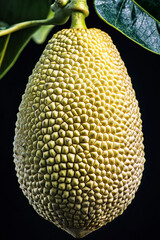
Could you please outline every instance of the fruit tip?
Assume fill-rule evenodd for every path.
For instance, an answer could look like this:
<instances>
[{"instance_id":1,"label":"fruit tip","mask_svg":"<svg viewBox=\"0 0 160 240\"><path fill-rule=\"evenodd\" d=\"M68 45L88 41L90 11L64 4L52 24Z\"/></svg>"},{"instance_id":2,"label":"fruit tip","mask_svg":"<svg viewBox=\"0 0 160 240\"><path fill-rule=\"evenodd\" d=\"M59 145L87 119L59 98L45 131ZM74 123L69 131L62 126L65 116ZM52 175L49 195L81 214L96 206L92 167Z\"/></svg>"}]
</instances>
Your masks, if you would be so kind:
<instances>
[{"instance_id":1,"label":"fruit tip","mask_svg":"<svg viewBox=\"0 0 160 240\"><path fill-rule=\"evenodd\" d=\"M89 230L83 229L79 228L81 229L69 228L65 228L64 230L74 237L74 238L78 239L82 238L86 236L90 233L92 232Z\"/></svg>"}]
</instances>

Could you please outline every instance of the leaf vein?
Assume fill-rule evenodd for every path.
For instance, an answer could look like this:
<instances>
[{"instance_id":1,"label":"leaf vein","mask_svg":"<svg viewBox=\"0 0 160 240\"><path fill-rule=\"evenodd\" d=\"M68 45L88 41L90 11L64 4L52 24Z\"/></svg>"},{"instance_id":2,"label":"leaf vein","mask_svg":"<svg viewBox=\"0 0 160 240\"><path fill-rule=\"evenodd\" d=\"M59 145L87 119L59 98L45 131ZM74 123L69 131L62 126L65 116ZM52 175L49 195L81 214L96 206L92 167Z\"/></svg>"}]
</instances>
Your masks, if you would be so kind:
<instances>
[{"instance_id":1,"label":"leaf vein","mask_svg":"<svg viewBox=\"0 0 160 240\"><path fill-rule=\"evenodd\" d=\"M4 57L6 52L7 48L10 38L11 34L9 34L9 36L8 34L5 42L4 47L1 54L0 59L0 68L1 68Z\"/></svg>"},{"instance_id":2,"label":"leaf vein","mask_svg":"<svg viewBox=\"0 0 160 240\"><path fill-rule=\"evenodd\" d=\"M126 0L123 0L123 1L120 7L117 17L115 21L115 26L117 26L117 23L120 16L121 12Z\"/></svg>"}]
</instances>

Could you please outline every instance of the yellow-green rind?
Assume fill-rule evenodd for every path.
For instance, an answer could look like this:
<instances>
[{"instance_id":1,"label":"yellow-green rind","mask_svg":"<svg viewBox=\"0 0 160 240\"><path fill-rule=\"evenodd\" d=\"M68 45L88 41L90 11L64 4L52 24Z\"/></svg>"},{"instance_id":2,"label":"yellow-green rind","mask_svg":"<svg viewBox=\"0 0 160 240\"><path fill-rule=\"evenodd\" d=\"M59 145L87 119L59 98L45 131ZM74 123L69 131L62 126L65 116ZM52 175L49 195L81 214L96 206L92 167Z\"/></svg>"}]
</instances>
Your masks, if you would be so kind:
<instances>
[{"instance_id":1,"label":"yellow-green rind","mask_svg":"<svg viewBox=\"0 0 160 240\"><path fill-rule=\"evenodd\" d=\"M133 199L140 183L145 163L141 117L138 105L130 78L118 52L111 39L107 34L97 29L64 29L54 35L47 45L31 75L21 102L17 118L14 143L14 159L19 183L24 195L28 198L29 202L40 215L71 234L75 237L82 237L106 224L123 212Z\"/></svg>"}]
</instances>

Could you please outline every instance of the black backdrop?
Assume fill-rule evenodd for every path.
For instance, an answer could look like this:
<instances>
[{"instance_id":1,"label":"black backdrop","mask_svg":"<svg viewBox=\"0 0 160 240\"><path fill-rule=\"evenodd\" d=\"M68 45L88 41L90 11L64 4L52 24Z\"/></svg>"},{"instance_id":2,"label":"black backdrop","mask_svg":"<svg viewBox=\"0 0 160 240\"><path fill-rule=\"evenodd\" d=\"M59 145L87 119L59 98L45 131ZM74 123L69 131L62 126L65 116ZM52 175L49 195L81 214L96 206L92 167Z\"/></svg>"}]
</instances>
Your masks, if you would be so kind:
<instances>
[{"instance_id":1,"label":"black backdrop","mask_svg":"<svg viewBox=\"0 0 160 240\"><path fill-rule=\"evenodd\" d=\"M152 53L140 47L116 30L105 24L95 13L93 8L90 3L90 15L86 21L88 28L93 27L100 28L108 33L112 38L118 49L132 79L133 87L134 87L141 111L143 123L144 141L146 158L145 169L141 184L134 200L124 213L106 226L85 237L84 240L94 240L99 238L102 240L114 240L121 239L125 240L132 239L140 240L147 236L153 239L158 237L159 232L158 225L160 211L159 208L159 198L160 194L159 183L160 170L159 155L160 150L159 143L159 81L160 56ZM37 45L31 40L22 53L14 66L0 82L0 179L0 192L1 222L0 239L4 240L8 240L12 238L18 240L26 240L30 239L39 240L57 240L58 238L68 240L73 239L70 235L59 229L39 216L28 203L19 187L14 168L12 153L12 144L14 136L14 128L19 104L27 82L28 77L31 73L32 69L39 58L46 44L41 45ZM47 39L50 39L53 33L61 29L63 27L55 27ZM71 23L67 23L64 27L68 28Z\"/></svg>"}]
</instances>

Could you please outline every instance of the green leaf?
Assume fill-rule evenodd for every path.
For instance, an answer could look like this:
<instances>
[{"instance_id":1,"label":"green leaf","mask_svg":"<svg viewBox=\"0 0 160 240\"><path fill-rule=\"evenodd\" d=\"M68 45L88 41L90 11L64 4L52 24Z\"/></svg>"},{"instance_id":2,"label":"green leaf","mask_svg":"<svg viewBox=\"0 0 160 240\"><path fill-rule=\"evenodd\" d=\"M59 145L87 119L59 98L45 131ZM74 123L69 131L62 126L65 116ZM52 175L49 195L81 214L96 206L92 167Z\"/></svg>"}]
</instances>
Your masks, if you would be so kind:
<instances>
[{"instance_id":1,"label":"green leaf","mask_svg":"<svg viewBox=\"0 0 160 240\"><path fill-rule=\"evenodd\" d=\"M48 14L51 2L50 0L7 0L0 0L0 21L2 21L6 22L10 25L24 21L31 20L35 20L40 18L46 18L46 17Z\"/></svg>"},{"instance_id":2,"label":"green leaf","mask_svg":"<svg viewBox=\"0 0 160 240\"><path fill-rule=\"evenodd\" d=\"M49 0L38 0L40 1L34 0L7 0L7 4L5 0L0 0L0 18L1 26L0 28L3 29L8 25L10 26L17 23L26 21L31 20L43 19L46 18L49 12L50 8L51 1ZM29 28L18 31L13 33L8 37L9 35L2 37L0 37L0 80L13 65L24 48L31 38L33 34L38 28L39 27L31 27L33 28Z\"/></svg>"},{"instance_id":3,"label":"green leaf","mask_svg":"<svg viewBox=\"0 0 160 240\"><path fill-rule=\"evenodd\" d=\"M130 0L95 0L94 3L97 14L106 22L110 25L114 27L125 35L132 40L143 47L155 53L160 54L160 24L132 1Z\"/></svg>"},{"instance_id":4,"label":"green leaf","mask_svg":"<svg viewBox=\"0 0 160 240\"><path fill-rule=\"evenodd\" d=\"M44 43L49 33L52 29L54 26L55 25L45 25L47 26L42 26L34 33L32 37L35 42L35 43L40 44ZM52 17L54 16L54 12L51 10L50 9L47 19L53 18Z\"/></svg>"},{"instance_id":5,"label":"green leaf","mask_svg":"<svg viewBox=\"0 0 160 240\"><path fill-rule=\"evenodd\" d=\"M160 0L131 0L134 2L140 7L143 9L149 14L156 20L160 22Z\"/></svg>"}]
</instances>

